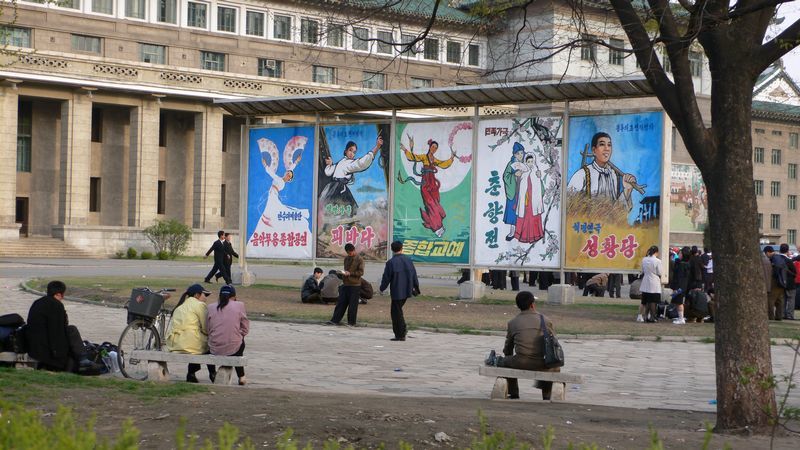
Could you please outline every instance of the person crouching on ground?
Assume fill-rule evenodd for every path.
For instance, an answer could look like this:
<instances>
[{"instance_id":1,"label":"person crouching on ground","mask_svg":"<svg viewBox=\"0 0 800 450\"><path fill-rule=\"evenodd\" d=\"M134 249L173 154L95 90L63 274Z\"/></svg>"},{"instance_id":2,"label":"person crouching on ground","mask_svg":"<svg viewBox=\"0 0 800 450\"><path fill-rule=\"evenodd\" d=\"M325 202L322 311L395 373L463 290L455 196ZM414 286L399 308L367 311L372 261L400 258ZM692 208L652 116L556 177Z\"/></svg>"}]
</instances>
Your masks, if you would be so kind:
<instances>
[{"instance_id":1,"label":"person crouching on ground","mask_svg":"<svg viewBox=\"0 0 800 450\"><path fill-rule=\"evenodd\" d=\"M340 288L342 284L342 277L339 275L337 270L331 269L326 277L323 278L320 284L320 292L321 298L324 303L333 303L337 302L340 294Z\"/></svg>"},{"instance_id":2,"label":"person crouching on ground","mask_svg":"<svg viewBox=\"0 0 800 450\"><path fill-rule=\"evenodd\" d=\"M592 277L587 281L583 292L583 296L604 297L605 292L607 288L609 280L609 273L601 273Z\"/></svg>"},{"instance_id":3,"label":"person crouching on ground","mask_svg":"<svg viewBox=\"0 0 800 450\"><path fill-rule=\"evenodd\" d=\"M493 349L485 361L486 365L536 371L560 372L560 368L547 369L544 364L544 341L541 326L542 316L550 333L555 337L555 330L551 321L536 311L534 294L527 291L522 291L516 295L516 303L521 312L514 318L508 322L506 339L502 357L497 356ZM508 397L512 399L519 399L518 378L507 378L508 386ZM552 382L537 381L536 387L542 390L542 399L550 400L552 389Z\"/></svg>"},{"instance_id":4,"label":"person crouching on ground","mask_svg":"<svg viewBox=\"0 0 800 450\"><path fill-rule=\"evenodd\" d=\"M235 288L229 284L220 288L219 300L208 307L208 314L207 325L210 354L222 356L242 356L245 346L244 337L249 333L249 323L244 304L237 300ZM246 385L244 367L235 367L238 378L238 385Z\"/></svg>"},{"instance_id":5,"label":"person crouching on ground","mask_svg":"<svg viewBox=\"0 0 800 450\"><path fill-rule=\"evenodd\" d=\"M167 349L172 352L191 354L209 354L207 323L208 311L205 302L206 296L211 294L199 284L190 285L182 296L173 312L166 338ZM200 370L200 364L190 363L188 367L186 382L197 383L196 372ZM216 375L215 366L208 365L209 378L213 384Z\"/></svg>"},{"instance_id":6,"label":"person crouching on ground","mask_svg":"<svg viewBox=\"0 0 800 450\"><path fill-rule=\"evenodd\" d=\"M322 279L323 271L320 267L314 268L313 274L306 279L301 289L301 303L317 303L322 301L321 294L321 290L323 286L320 281Z\"/></svg>"}]
</instances>

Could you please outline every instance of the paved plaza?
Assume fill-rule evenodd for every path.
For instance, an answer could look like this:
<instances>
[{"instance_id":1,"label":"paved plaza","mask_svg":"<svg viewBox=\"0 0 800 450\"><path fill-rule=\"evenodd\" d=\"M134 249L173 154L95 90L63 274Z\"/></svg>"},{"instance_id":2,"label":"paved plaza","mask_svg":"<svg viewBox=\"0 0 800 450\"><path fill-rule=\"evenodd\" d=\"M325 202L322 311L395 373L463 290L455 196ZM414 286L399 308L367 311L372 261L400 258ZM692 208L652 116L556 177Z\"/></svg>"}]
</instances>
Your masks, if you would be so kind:
<instances>
[{"instance_id":1,"label":"paved plaza","mask_svg":"<svg viewBox=\"0 0 800 450\"><path fill-rule=\"evenodd\" d=\"M438 333L412 330L406 342L390 342L391 329L363 327L354 328L253 320L246 342L248 388L267 387L286 390L427 397L488 398L494 380L479 376L477 369L489 348L502 349L503 336L465 335ZM586 384L568 387L567 402L637 408L659 408L714 412L715 406L714 345L696 342L665 342L600 339L566 339L562 341L568 362L562 371L586 375ZM116 341L125 325L125 311L120 309L67 301L65 305L71 322L79 327L85 339L95 342ZM16 312L25 317L30 305L38 296L20 290L21 278L1 278L2 299L0 314ZM792 352L786 346L772 346L775 375L787 374L792 364ZM539 391L523 380L520 387L523 400L540 401ZM382 308L389 315L388 298L376 297L369 307ZM174 381L183 380L185 367L171 367ZM796 389L789 403L800 406L800 394ZM207 382L205 371L200 371L201 382Z\"/></svg>"}]
</instances>

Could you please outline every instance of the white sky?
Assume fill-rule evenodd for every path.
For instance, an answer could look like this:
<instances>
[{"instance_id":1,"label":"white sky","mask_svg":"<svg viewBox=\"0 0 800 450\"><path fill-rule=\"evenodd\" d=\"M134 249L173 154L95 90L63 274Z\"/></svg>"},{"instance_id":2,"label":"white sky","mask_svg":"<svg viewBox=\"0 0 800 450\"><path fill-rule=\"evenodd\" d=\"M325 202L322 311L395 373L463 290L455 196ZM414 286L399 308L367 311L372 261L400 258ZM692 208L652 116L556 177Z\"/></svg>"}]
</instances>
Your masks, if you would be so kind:
<instances>
[{"instance_id":1,"label":"white sky","mask_svg":"<svg viewBox=\"0 0 800 450\"><path fill-rule=\"evenodd\" d=\"M796 1L789 2L791 3L779 5L778 15L785 18L784 22L780 25L772 28L768 33L768 37L774 36L781 30L800 19L800 2ZM800 47L797 47L784 56L783 60L786 68L786 72L791 76L794 81L800 83Z\"/></svg>"}]
</instances>

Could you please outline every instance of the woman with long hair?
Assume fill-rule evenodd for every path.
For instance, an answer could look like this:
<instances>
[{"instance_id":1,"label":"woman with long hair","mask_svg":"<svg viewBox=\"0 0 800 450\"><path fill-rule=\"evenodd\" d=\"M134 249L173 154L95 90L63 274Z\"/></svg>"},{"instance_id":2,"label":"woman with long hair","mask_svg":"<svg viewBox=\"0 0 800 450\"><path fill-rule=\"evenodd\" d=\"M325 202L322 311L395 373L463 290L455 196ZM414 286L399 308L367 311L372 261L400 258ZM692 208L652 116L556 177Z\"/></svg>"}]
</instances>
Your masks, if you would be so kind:
<instances>
[{"instance_id":1,"label":"woman with long hair","mask_svg":"<svg viewBox=\"0 0 800 450\"><path fill-rule=\"evenodd\" d=\"M230 285L225 285L220 289L219 300L209 306L208 311L207 327L209 335L209 346L211 354L222 356L242 356L245 346L244 337L249 333L249 321L247 317L244 304L237 300L235 288ZM235 369L238 377L238 385L246 385L244 368L237 365Z\"/></svg>"}]
</instances>

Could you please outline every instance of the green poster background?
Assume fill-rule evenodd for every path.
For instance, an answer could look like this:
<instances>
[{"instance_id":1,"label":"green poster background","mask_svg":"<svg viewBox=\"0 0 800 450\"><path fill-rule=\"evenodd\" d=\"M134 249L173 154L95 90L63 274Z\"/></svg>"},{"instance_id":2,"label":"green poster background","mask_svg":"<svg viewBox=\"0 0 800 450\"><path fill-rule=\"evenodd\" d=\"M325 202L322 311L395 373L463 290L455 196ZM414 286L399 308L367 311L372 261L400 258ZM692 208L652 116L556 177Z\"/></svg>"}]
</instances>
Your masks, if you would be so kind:
<instances>
[{"instance_id":1,"label":"green poster background","mask_svg":"<svg viewBox=\"0 0 800 450\"><path fill-rule=\"evenodd\" d=\"M393 215L393 239L404 243L404 253L415 261L429 263L469 264L470 228L472 135L471 122L457 122L413 123L398 123L396 134ZM446 214L443 220L444 231L441 238L424 226L420 209L425 210L419 185L411 181L403 181L411 178L419 182L422 163L417 163L417 175L411 168L405 154L401 149L401 143L408 149L410 145L409 137L414 139L413 153L417 155L426 154L429 139L439 142L438 159L447 159L452 147L456 152L457 156L449 168L438 168L435 175L442 185L440 189L440 203Z\"/></svg>"}]
</instances>

